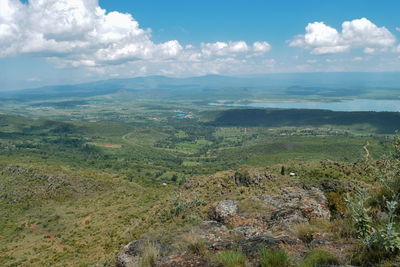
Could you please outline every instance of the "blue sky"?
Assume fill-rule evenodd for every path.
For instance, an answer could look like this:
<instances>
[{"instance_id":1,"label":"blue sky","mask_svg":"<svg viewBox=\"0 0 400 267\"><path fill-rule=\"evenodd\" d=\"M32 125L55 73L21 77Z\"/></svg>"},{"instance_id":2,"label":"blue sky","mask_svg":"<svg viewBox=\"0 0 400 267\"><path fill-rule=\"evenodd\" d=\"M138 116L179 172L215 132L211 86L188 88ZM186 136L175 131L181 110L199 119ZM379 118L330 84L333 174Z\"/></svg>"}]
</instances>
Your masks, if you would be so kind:
<instances>
[{"instance_id":1,"label":"blue sky","mask_svg":"<svg viewBox=\"0 0 400 267\"><path fill-rule=\"evenodd\" d=\"M375 1L365 0L306 0L302 1L220 0L185 1L181 0L160 1L72 0L0 0L0 90L39 86L49 84L73 83L110 78L143 76L150 75L191 76L210 74L239 75L280 72L359 71L400 71L400 21L399 17L400 1L392 0Z\"/></svg>"},{"instance_id":2,"label":"blue sky","mask_svg":"<svg viewBox=\"0 0 400 267\"><path fill-rule=\"evenodd\" d=\"M181 0L157 1L129 1L101 0L100 5L108 10L117 10L131 13L141 24L145 28L152 28L156 41L162 41L176 39L186 43L215 42L221 40L247 40L254 41L262 39L268 39L270 43L277 46L284 46L285 41L291 39L293 35L301 33L309 22L323 21L330 25L339 28L343 21L366 17L378 25L383 25L393 30L400 25L400 1L392 0L374 1L368 0L277 0L272 1L264 0L216 0L186 1Z\"/></svg>"}]
</instances>

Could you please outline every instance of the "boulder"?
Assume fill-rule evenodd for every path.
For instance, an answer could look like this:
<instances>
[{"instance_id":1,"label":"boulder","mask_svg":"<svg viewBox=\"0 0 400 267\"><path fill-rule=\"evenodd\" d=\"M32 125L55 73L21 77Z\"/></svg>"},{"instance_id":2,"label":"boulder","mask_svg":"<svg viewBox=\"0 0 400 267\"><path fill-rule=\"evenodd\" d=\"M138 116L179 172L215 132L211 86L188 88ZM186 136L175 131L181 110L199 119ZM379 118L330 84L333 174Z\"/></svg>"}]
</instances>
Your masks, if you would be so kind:
<instances>
[{"instance_id":1,"label":"boulder","mask_svg":"<svg viewBox=\"0 0 400 267\"><path fill-rule=\"evenodd\" d=\"M237 214L238 210L238 209L236 201L232 200L224 200L215 204L211 207L209 211L209 218L218 222L225 223L232 217Z\"/></svg>"}]
</instances>

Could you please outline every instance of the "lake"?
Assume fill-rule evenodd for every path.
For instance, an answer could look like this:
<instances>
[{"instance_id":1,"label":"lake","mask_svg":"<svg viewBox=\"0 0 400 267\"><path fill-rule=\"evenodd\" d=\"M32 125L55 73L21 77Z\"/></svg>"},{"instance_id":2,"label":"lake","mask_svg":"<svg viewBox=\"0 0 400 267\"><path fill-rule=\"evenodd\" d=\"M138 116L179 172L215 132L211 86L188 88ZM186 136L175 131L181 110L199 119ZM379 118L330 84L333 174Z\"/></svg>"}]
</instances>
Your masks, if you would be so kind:
<instances>
[{"instance_id":1,"label":"lake","mask_svg":"<svg viewBox=\"0 0 400 267\"><path fill-rule=\"evenodd\" d=\"M223 106L250 107L257 108L271 108L294 109L323 109L335 111L368 111L385 112L383 111L392 112L400 112L400 100L385 100L363 99L354 99L352 100L346 100L335 102L309 102L301 101L297 102L293 101L288 101L260 102L256 102L245 104L232 104L210 103L210 105Z\"/></svg>"}]
</instances>

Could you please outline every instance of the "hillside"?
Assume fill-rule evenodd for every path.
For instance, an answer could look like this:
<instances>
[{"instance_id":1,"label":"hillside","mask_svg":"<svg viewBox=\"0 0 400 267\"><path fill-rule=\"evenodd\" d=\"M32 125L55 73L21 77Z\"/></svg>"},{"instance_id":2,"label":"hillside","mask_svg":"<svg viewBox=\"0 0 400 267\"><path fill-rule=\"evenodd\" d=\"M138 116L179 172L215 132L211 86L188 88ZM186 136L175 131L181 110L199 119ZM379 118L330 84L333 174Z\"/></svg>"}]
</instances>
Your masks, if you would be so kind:
<instances>
[{"instance_id":1,"label":"hillside","mask_svg":"<svg viewBox=\"0 0 400 267\"><path fill-rule=\"evenodd\" d=\"M346 113L349 120L344 120L340 112L320 112L315 111L226 109L206 110L199 106L193 106L189 117L175 117L176 111L166 103L156 103L144 109L134 108L144 116L134 122L125 116L119 120L79 121L49 119L55 113L39 118L0 114L0 217L0 266L113 266L117 264L123 266L162 266L233 266L228 261L239 260L238 266L255 266L277 255L295 266L311 266L316 263L343 264L362 266L384 264L396 264L397 250L379 250L377 256L368 252L384 242L378 238L369 248L364 244L352 210L345 201L346 193L356 197L362 187L370 192L365 214L371 230L366 237L373 238L370 234L384 231L389 213L385 201L395 199L385 186L396 189L398 185L396 172L398 148L390 119L396 121L396 113ZM54 105L54 111L61 110L76 112L80 107L64 105ZM294 115L295 111L302 115L290 126L280 123ZM395 235L391 241L390 246L396 246Z\"/></svg>"}]
</instances>

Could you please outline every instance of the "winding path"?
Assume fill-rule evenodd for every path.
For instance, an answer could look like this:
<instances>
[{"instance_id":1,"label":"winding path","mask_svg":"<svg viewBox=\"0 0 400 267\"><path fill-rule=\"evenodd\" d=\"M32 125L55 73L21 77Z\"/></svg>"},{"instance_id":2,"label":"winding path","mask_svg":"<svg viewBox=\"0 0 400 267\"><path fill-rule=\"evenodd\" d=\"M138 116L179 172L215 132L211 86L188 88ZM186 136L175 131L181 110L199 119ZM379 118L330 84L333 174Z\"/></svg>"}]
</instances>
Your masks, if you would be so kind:
<instances>
[{"instance_id":1,"label":"winding path","mask_svg":"<svg viewBox=\"0 0 400 267\"><path fill-rule=\"evenodd\" d=\"M365 162L368 162L369 161L370 153L367 147L370 145L368 141L367 142L365 146L363 146L363 148L365 151L366 152L364 158L365 158Z\"/></svg>"}]
</instances>

